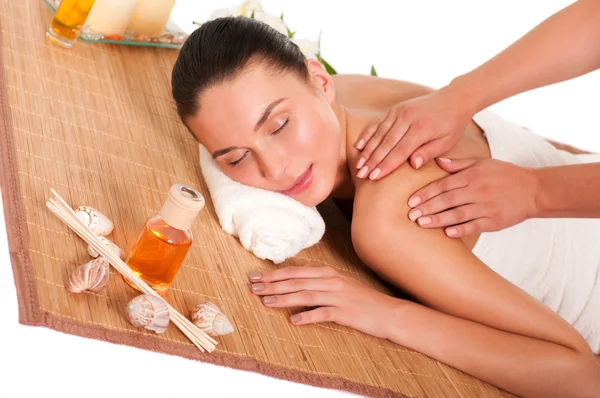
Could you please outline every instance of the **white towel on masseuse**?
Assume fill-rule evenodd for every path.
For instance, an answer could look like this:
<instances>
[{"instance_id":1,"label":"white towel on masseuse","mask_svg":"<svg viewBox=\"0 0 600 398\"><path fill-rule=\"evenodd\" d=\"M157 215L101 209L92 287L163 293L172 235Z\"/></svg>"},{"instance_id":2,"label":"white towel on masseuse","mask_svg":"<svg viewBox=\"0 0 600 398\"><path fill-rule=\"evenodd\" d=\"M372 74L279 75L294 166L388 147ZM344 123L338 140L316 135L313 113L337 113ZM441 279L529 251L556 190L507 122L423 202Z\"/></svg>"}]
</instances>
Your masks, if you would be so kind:
<instances>
[{"instance_id":1,"label":"white towel on masseuse","mask_svg":"<svg viewBox=\"0 0 600 398\"><path fill-rule=\"evenodd\" d=\"M315 207L308 207L285 195L244 185L232 180L221 171L212 157L203 146L199 145L201 170L208 187L219 221L223 230L239 238L242 246L262 259L267 259L277 264L297 254L302 250L315 244L321 239L325 231L325 224L321 216Z\"/></svg>"},{"instance_id":2,"label":"white towel on masseuse","mask_svg":"<svg viewBox=\"0 0 600 398\"><path fill-rule=\"evenodd\" d=\"M600 353L600 219L570 218L533 218L501 231L481 234L472 252L494 271L550 308L575 327L587 341L595 355ZM600 154L573 154L557 149L541 136L526 128L509 121L488 110L484 110L472 118L482 128L488 141L492 158L526 167L537 168L596 162L600 162Z\"/></svg>"}]
</instances>

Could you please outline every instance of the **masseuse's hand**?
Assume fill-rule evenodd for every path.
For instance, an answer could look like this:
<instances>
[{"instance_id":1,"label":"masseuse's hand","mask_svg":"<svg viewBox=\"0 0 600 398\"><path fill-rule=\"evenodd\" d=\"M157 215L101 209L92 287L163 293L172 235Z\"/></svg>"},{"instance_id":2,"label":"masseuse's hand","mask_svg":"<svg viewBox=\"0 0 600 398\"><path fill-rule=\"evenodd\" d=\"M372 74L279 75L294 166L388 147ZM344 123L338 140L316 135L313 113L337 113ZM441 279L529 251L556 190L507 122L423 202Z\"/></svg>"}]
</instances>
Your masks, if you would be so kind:
<instances>
[{"instance_id":1,"label":"masseuse's hand","mask_svg":"<svg viewBox=\"0 0 600 398\"><path fill-rule=\"evenodd\" d=\"M302 325L323 322L333 322L353 328L376 337L385 339L388 335L387 328L390 324L389 320L393 313L398 310L402 300L384 294L363 284L357 280L345 275L331 267L315 267L311 266L299 267L290 266L272 271L249 275L249 279L252 283L252 292L257 295L262 296L262 301L265 306L278 308L289 307L317 307L311 310L292 315L290 321L295 325Z\"/></svg>"},{"instance_id":2,"label":"masseuse's hand","mask_svg":"<svg viewBox=\"0 0 600 398\"><path fill-rule=\"evenodd\" d=\"M453 160L438 158L437 165L452 174L433 182L414 193L409 199L408 205L412 208L409 212L409 218L424 228L436 228L445 227L446 234L453 238L460 238L468 235L499 230L509 227L536 215L536 196L538 184L534 170L521 167L494 159L477 160Z\"/></svg>"},{"instance_id":3,"label":"masseuse's hand","mask_svg":"<svg viewBox=\"0 0 600 398\"><path fill-rule=\"evenodd\" d=\"M440 89L429 94L400 103L392 108L382 120L366 129L357 141L356 148L363 151L356 166L359 170L357 176L361 178L369 177L371 179L383 178L410 158L410 164L417 169L427 162L451 149L461 137L472 116L471 112L462 99L457 97L450 89Z\"/></svg>"}]
</instances>

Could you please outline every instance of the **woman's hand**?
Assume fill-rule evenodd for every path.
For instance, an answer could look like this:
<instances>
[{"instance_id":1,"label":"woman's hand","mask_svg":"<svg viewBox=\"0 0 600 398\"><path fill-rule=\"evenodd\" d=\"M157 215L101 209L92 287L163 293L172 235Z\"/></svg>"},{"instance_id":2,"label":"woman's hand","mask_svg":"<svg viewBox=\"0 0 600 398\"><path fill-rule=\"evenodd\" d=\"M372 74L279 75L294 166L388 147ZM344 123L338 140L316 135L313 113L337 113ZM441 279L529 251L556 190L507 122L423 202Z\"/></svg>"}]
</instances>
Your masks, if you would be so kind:
<instances>
[{"instance_id":1,"label":"woman's hand","mask_svg":"<svg viewBox=\"0 0 600 398\"><path fill-rule=\"evenodd\" d=\"M365 285L357 280L347 276L331 267L315 267L311 266L299 267L290 266L276 270L249 275L249 279L252 283L252 293L262 297L262 301L265 306L278 308L289 307L316 307L318 308L293 315L289 320L296 325L302 325L323 322L333 322L350 327L373 336L384 339L388 338L388 328L390 316L400 309L402 300L387 295Z\"/></svg>"},{"instance_id":2,"label":"woman's hand","mask_svg":"<svg viewBox=\"0 0 600 398\"><path fill-rule=\"evenodd\" d=\"M366 129L360 137L356 145L357 149L362 150L361 156L356 166L359 171L357 175L361 179L368 175L371 180L384 177L400 166L410 157L410 164L417 169L430 160L445 153L452 148L464 133L464 131L472 116L471 108L465 105L467 100L462 98L450 88L444 88L426 95L400 103L393 107L382 120Z\"/></svg>"},{"instance_id":3,"label":"woman's hand","mask_svg":"<svg viewBox=\"0 0 600 398\"><path fill-rule=\"evenodd\" d=\"M409 213L409 218L423 228L435 228L446 227L446 234L453 238L460 238L468 235L500 230L521 222L537 214L536 198L539 184L534 170L521 167L494 159L478 160L452 160L440 158L436 160L440 167L452 174L433 182L413 194L409 199L408 205L412 208Z\"/></svg>"}]
</instances>

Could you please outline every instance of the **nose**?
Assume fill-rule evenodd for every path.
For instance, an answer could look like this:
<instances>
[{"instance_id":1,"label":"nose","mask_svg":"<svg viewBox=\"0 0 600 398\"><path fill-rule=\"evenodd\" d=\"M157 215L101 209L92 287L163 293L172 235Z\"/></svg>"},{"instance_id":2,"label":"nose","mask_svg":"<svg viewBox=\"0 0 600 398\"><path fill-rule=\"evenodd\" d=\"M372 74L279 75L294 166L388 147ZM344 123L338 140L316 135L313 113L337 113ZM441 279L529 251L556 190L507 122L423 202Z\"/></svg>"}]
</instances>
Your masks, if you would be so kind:
<instances>
[{"instance_id":1,"label":"nose","mask_svg":"<svg viewBox=\"0 0 600 398\"><path fill-rule=\"evenodd\" d=\"M263 176L267 179L272 180L279 180L283 178L286 174L289 164L289 157L282 154L274 154L272 153L262 157L261 162L262 163L261 167Z\"/></svg>"}]
</instances>

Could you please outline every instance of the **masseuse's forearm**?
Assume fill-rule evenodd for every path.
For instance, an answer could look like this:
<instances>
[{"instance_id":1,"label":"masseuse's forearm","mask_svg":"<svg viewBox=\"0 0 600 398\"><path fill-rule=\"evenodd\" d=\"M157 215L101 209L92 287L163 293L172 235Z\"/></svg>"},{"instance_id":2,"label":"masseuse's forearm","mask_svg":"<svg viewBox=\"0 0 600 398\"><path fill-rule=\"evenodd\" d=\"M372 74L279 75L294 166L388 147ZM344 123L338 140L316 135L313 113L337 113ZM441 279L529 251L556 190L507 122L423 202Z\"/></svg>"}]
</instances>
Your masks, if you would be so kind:
<instances>
[{"instance_id":1,"label":"masseuse's forearm","mask_svg":"<svg viewBox=\"0 0 600 398\"><path fill-rule=\"evenodd\" d=\"M412 302L401 303L398 311L390 321L391 329L388 340L415 350L520 396L531 397L579 397L596 396L598 392L595 380L600 380L600 367L590 352L581 352L553 343L506 332L446 314Z\"/></svg>"},{"instance_id":2,"label":"masseuse's forearm","mask_svg":"<svg viewBox=\"0 0 600 398\"><path fill-rule=\"evenodd\" d=\"M499 54L476 69L453 80L445 89L454 91L465 105L474 114L504 99L529 90L577 77L600 68L600 0L580 0L548 18L516 42Z\"/></svg>"},{"instance_id":3,"label":"masseuse's forearm","mask_svg":"<svg viewBox=\"0 0 600 398\"><path fill-rule=\"evenodd\" d=\"M538 183L538 188L536 198L536 212L535 217L546 218L554 217L593 218L600 218L600 163L591 163L589 164L569 165L565 166L542 168L534 170Z\"/></svg>"}]
</instances>

